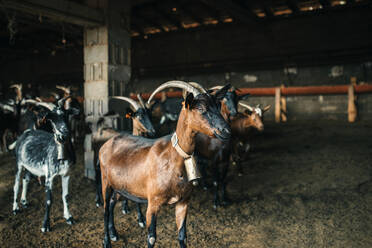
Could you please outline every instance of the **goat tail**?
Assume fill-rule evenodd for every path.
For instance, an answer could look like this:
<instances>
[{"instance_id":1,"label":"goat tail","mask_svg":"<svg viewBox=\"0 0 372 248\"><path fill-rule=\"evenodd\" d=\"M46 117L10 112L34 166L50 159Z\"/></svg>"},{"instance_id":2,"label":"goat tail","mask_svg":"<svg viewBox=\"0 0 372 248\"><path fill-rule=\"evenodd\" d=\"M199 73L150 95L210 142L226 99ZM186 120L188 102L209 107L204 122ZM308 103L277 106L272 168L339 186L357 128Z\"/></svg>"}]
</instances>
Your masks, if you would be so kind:
<instances>
[{"instance_id":1,"label":"goat tail","mask_svg":"<svg viewBox=\"0 0 372 248\"><path fill-rule=\"evenodd\" d=\"M17 141L14 142L8 146L8 150L14 150L14 149L16 146Z\"/></svg>"}]
</instances>

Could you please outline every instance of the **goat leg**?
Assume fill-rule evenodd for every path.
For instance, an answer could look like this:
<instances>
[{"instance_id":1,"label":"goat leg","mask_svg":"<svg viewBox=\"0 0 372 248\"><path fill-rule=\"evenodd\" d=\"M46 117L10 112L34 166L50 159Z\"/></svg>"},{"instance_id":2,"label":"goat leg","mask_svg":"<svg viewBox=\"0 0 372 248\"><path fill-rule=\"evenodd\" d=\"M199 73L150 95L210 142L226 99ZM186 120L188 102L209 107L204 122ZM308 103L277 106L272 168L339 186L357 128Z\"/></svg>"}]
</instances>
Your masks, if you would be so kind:
<instances>
[{"instance_id":1,"label":"goat leg","mask_svg":"<svg viewBox=\"0 0 372 248\"><path fill-rule=\"evenodd\" d=\"M52 180L48 178L46 178L46 183L45 181L46 187L46 210L41 230L43 232L49 232L50 230L50 210L52 202L52 196L51 192L52 186Z\"/></svg>"},{"instance_id":2,"label":"goat leg","mask_svg":"<svg viewBox=\"0 0 372 248\"><path fill-rule=\"evenodd\" d=\"M117 241L118 239L118 234L115 228L114 221L114 209L117 201L116 198L116 193L113 192L110 198L109 205L109 221L108 225L109 231L110 240L113 241Z\"/></svg>"},{"instance_id":3,"label":"goat leg","mask_svg":"<svg viewBox=\"0 0 372 248\"><path fill-rule=\"evenodd\" d=\"M130 211L128 204L128 200L126 199L125 198L122 202L122 213L125 215L129 213Z\"/></svg>"},{"instance_id":4,"label":"goat leg","mask_svg":"<svg viewBox=\"0 0 372 248\"><path fill-rule=\"evenodd\" d=\"M29 171L26 170L22 182L22 187L21 202L22 208L27 208L28 206L27 197L26 199L27 194L28 184L30 180L31 175Z\"/></svg>"},{"instance_id":5,"label":"goat leg","mask_svg":"<svg viewBox=\"0 0 372 248\"><path fill-rule=\"evenodd\" d=\"M186 224L187 208L188 206L186 202L181 202L177 203L175 208L176 222L178 232L178 236L179 244L181 248L186 248L186 240L187 236L186 231Z\"/></svg>"},{"instance_id":6,"label":"goat leg","mask_svg":"<svg viewBox=\"0 0 372 248\"><path fill-rule=\"evenodd\" d=\"M152 248L155 246L156 238L156 220L157 216L158 208L153 207L151 203L149 201L146 215L147 224L148 232L148 236L147 240L148 248Z\"/></svg>"},{"instance_id":7,"label":"goat leg","mask_svg":"<svg viewBox=\"0 0 372 248\"><path fill-rule=\"evenodd\" d=\"M214 209L218 209L216 208L220 205L219 194L219 180L220 176L219 175L219 170L218 165L215 165L214 168L214 177L213 184L215 188L214 197L214 206L213 204Z\"/></svg>"},{"instance_id":8,"label":"goat leg","mask_svg":"<svg viewBox=\"0 0 372 248\"><path fill-rule=\"evenodd\" d=\"M138 222L139 226L142 228L144 228L146 224L146 222L142 213L141 209L141 205L140 203L136 203L137 210Z\"/></svg>"},{"instance_id":9,"label":"goat leg","mask_svg":"<svg viewBox=\"0 0 372 248\"><path fill-rule=\"evenodd\" d=\"M106 248L111 248L111 242L109 234L109 210L110 200L113 194L114 194L112 188L108 186L107 187L107 183L103 183L102 186L102 192L104 204L104 234L103 247Z\"/></svg>"},{"instance_id":10,"label":"goat leg","mask_svg":"<svg viewBox=\"0 0 372 248\"><path fill-rule=\"evenodd\" d=\"M69 185L69 180L70 176L61 176L62 184L62 197L64 208L64 218L66 219L66 223L70 225L74 224L74 220L72 216L69 211L68 202L68 195L69 189L68 191Z\"/></svg>"},{"instance_id":11,"label":"goat leg","mask_svg":"<svg viewBox=\"0 0 372 248\"><path fill-rule=\"evenodd\" d=\"M96 160L95 174L95 178L96 194L95 200L96 204L96 207L100 207L103 205L102 192L101 172L100 167L99 160L96 158L97 162Z\"/></svg>"},{"instance_id":12,"label":"goat leg","mask_svg":"<svg viewBox=\"0 0 372 248\"><path fill-rule=\"evenodd\" d=\"M21 176L22 168L21 166L18 166L15 179L14 189L14 193L13 210L13 214L15 215L19 212L19 208L17 200L19 189L20 180Z\"/></svg>"}]
</instances>

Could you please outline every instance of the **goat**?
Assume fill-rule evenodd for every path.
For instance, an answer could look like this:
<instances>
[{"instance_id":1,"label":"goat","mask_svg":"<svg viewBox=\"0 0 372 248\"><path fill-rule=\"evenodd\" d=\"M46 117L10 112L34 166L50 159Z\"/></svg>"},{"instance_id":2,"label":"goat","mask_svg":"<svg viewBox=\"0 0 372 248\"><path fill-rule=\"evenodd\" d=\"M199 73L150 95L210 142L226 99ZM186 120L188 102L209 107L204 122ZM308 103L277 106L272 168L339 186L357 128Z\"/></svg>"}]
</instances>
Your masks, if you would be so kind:
<instances>
[{"instance_id":1,"label":"goat","mask_svg":"<svg viewBox=\"0 0 372 248\"><path fill-rule=\"evenodd\" d=\"M70 178L69 171L74 162L74 151L71 145L69 129L66 120L68 114L78 114L79 110L72 108L66 110L64 106L66 99L65 97L58 102L58 107L50 103L37 102L38 105L43 106L48 110L44 116L45 120L49 123L54 133L50 133L43 130L27 130L17 139L15 151L16 157L17 169L14 187L14 192L13 213L17 214L19 208L17 200L22 169L25 169L26 173L23 179L23 186L21 198L21 205L26 208L28 204L26 197L27 189L31 174L38 176L45 176L46 198L46 210L41 230L43 232L50 232L50 220L49 216L52 199L51 193L54 176L60 175L62 180L62 197L64 208L64 217L69 225L74 223L73 218L69 211L67 203L69 179Z\"/></svg>"},{"instance_id":2,"label":"goat","mask_svg":"<svg viewBox=\"0 0 372 248\"><path fill-rule=\"evenodd\" d=\"M1 122L0 131L1 135L2 147L3 151L7 151L9 133L13 142L16 136L20 134L19 125L20 118L22 110L22 84L14 84L8 87L15 89L15 95L14 99L10 99L6 102L0 104L0 108L2 109L1 118L0 116Z\"/></svg>"},{"instance_id":3,"label":"goat","mask_svg":"<svg viewBox=\"0 0 372 248\"><path fill-rule=\"evenodd\" d=\"M207 188L205 180L206 175L205 166L208 163L212 169L214 181L215 190L215 194L214 207L216 208L219 204L219 200L218 193L220 184L222 187L222 198L224 203L226 202L225 189L226 187L225 178L228 172L229 158L231 151L231 140L223 141L215 138L211 138L206 135L199 133L196 137L196 153L200 164L201 170L203 176L202 180L203 188L205 189ZM220 102L221 106L221 110L220 112L224 119L229 123L232 117L236 116L237 112L237 105L239 101L248 95L237 96L235 87L228 91L224 97ZM209 91L214 91L218 90L222 88L222 86L216 86L209 89Z\"/></svg>"},{"instance_id":4,"label":"goat","mask_svg":"<svg viewBox=\"0 0 372 248\"><path fill-rule=\"evenodd\" d=\"M58 85L56 85L56 88L62 90L64 93L63 97L67 99L65 103L65 108L67 109L71 107L73 107L80 110L81 108L80 104L79 103L76 98L72 97L72 88L70 87L66 87ZM77 143L77 139L79 136L79 129L78 131L79 122L83 119L82 117L78 119L76 115L69 115L68 118L68 124L70 129L71 135L71 139L73 144ZM53 92L54 93L52 93L56 100L58 99L58 95Z\"/></svg>"},{"instance_id":5,"label":"goat","mask_svg":"<svg viewBox=\"0 0 372 248\"><path fill-rule=\"evenodd\" d=\"M271 105L267 105L262 109L258 104L255 108L245 103L241 102L238 104L246 109L243 113L239 113L237 117L232 119L231 123L232 133L232 153L230 158L237 167L238 176L242 176L243 172L242 170L241 161L245 160L247 154L250 148L250 146L248 142L252 134L252 130L256 130L260 132L264 130L263 118L263 114L271 108Z\"/></svg>"},{"instance_id":6,"label":"goat","mask_svg":"<svg viewBox=\"0 0 372 248\"><path fill-rule=\"evenodd\" d=\"M230 117L231 137L230 141L222 142L219 140L210 138L202 134L198 134L196 138L196 145L198 157L200 161L209 164L212 170L213 185L215 186L214 199L214 208L220 205L221 201L224 206L229 201L226 195L226 178L228 171L230 157L234 155L234 148L236 148L236 144L240 143L242 139L250 130L252 128L262 131L264 127L261 119L262 113L268 110L271 106L267 106L262 110L258 108L253 109L248 113L239 113L234 117ZM219 192L221 187L221 199L220 201ZM203 178L206 173L202 170ZM221 108L221 112L225 112L224 108ZM243 103L239 103L240 105L245 106ZM209 159L205 162L205 158Z\"/></svg>"},{"instance_id":7,"label":"goat","mask_svg":"<svg viewBox=\"0 0 372 248\"><path fill-rule=\"evenodd\" d=\"M128 109L127 112L126 117L132 119L132 134L136 136L153 137L155 134L155 130L150 120L149 113L141 96L138 94L137 96L140 102L140 104L132 99L125 97L112 97L113 99L117 99L122 100L127 102L131 105L132 109ZM98 152L100 148L105 142L111 138L120 134L121 133L111 128L99 128L98 132L93 135L93 139L94 161L96 165L96 206L98 207L102 205L101 184L101 172L99 167ZM143 228L145 225L145 221L141 209L139 202L137 204L138 222L139 226ZM123 214L127 214L129 212L128 203L127 199L123 199L122 210Z\"/></svg>"},{"instance_id":8,"label":"goat","mask_svg":"<svg viewBox=\"0 0 372 248\"><path fill-rule=\"evenodd\" d=\"M148 101L149 103L157 92L169 87L178 87L191 92L187 95L178 119L176 131L171 135L156 139L149 139L127 134L123 134L113 137L101 147L99 155L102 177L102 191L104 202L104 247L111 247L111 240L116 241L118 237L114 224L114 209L116 202L115 193L117 192L132 200L139 202L147 202L146 223L148 230L147 247L154 247L156 239L156 219L161 206L166 203L171 204L176 204L176 222L179 235L178 236L180 247L186 247L185 241L186 235L186 214L192 188L192 182L199 177L193 155L195 144L195 136L198 132L202 132L212 137L217 137L221 139L229 139L230 129L220 113L216 101L222 99L228 89L229 85L218 91L215 96L211 96L205 91L203 92L182 81L171 81L161 85L153 92Z\"/></svg>"}]
</instances>

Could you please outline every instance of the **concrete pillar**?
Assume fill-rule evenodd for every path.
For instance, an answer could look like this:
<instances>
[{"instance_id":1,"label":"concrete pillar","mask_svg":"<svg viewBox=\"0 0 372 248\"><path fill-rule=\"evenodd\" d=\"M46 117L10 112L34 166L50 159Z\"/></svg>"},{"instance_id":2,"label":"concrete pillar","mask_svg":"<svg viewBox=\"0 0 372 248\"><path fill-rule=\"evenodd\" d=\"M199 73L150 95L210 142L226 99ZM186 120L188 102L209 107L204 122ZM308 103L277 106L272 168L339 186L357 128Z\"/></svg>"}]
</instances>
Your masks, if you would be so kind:
<instances>
[{"instance_id":1,"label":"concrete pillar","mask_svg":"<svg viewBox=\"0 0 372 248\"><path fill-rule=\"evenodd\" d=\"M84 31L84 76L85 80L84 87L85 111L86 118L92 125L92 131L96 131L96 120L116 106L109 106L108 96L117 95L125 95L125 88L130 79L131 74L130 59L131 39L130 32L130 9L131 5L129 0L88 0L86 4L91 7L104 9L106 24L103 26L92 28L86 28ZM91 137L87 136L85 143L85 175L89 178L95 179L95 172L93 162L93 154L90 144Z\"/></svg>"}]
</instances>

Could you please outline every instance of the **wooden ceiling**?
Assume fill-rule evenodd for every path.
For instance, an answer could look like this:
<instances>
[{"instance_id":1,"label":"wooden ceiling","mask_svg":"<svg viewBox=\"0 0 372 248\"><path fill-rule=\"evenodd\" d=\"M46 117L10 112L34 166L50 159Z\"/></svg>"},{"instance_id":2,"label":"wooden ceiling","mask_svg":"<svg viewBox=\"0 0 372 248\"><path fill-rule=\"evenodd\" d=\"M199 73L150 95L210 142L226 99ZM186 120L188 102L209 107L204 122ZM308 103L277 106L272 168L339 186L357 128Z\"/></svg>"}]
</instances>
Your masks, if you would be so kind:
<instances>
[{"instance_id":1,"label":"wooden ceiling","mask_svg":"<svg viewBox=\"0 0 372 248\"><path fill-rule=\"evenodd\" d=\"M222 25L248 25L252 27L258 27L262 24L278 21L287 18L299 18L310 15L314 16L326 14L333 11L351 11L356 8L363 8L371 5L372 0L250 0L136 0L132 0L131 34L134 39L147 39L160 34L171 34L175 32L185 32L199 28L212 29ZM9 59L16 59L30 55L47 54L54 55L60 51L71 50L82 51L82 43L83 27L50 19L37 14L28 14L5 8L0 0L0 54L1 52L0 62L5 62ZM69 0L82 5L86 0Z\"/></svg>"},{"instance_id":2,"label":"wooden ceiling","mask_svg":"<svg viewBox=\"0 0 372 248\"><path fill-rule=\"evenodd\" d=\"M146 39L153 35L161 33L168 33L196 28L212 28L219 25L230 24L244 24L257 25L286 18L295 18L303 16L326 14L332 11L339 11L350 10L372 4L370 0L181 0L175 1L169 0L147 1L133 1L132 16L131 20L132 26L132 36Z\"/></svg>"}]
</instances>

